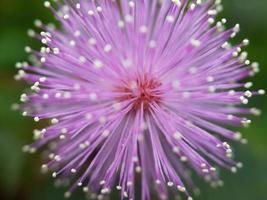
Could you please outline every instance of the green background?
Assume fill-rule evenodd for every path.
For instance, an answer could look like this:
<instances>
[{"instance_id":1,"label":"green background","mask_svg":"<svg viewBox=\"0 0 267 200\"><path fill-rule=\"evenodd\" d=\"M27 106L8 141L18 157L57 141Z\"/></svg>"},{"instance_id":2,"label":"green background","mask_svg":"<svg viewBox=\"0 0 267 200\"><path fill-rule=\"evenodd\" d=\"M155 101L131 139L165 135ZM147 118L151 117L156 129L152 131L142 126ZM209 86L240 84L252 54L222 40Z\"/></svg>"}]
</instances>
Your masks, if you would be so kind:
<instances>
[{"instance_id":1,"label":"green background","mask_svg":"<svg viewBox=\"0 0 267 200\"><path fill-rule=\"evenodd\" d=\"M0 199L3 200L44 200L63 199L63 193L64 189L56 189L50 176L41 174L39 169L41 164L40 154L32 155L22 154L21 149L22 145L32 142L32 130L35 125L32 119L23 118L18 112L10 111L10 105L18 100L20 95L25 87L24 83L14 81L13 76L16 71L14 67L15 62L27 59L27 55L24 52L24 46L28 45L37 47L36 42L26 36L27 29L32 27L33 20L38 17L45 22L53 21L52 15L48 10L44 8L42 0L0 0ZM263 110L263 115L252 119L253 123L251 127L242 131L249 141L249 145L244 145L235 144L237 155L237 159L244 163L244 168L234 175L229 172L222 172L222 177L225 182L225 187L217 189L212 189L202 181L198 183L202 192L200 197L194 198L198 200L267 200L267 96L254 98L251 104L255 105ZM242 33L238 35L237 40L241 41L243 38L248 37L252 43L247 49L251 60L260 62L261 66L261 73L254 78L255 88L262 88L266 89L267 59L266 55L267 51L267 0L223 0L224 9L223 14L228 20L228 26L233 25L237 22L241 24ZM84 199L83 194L78 190L72 199Z\"/></svg>"}]
</instances>

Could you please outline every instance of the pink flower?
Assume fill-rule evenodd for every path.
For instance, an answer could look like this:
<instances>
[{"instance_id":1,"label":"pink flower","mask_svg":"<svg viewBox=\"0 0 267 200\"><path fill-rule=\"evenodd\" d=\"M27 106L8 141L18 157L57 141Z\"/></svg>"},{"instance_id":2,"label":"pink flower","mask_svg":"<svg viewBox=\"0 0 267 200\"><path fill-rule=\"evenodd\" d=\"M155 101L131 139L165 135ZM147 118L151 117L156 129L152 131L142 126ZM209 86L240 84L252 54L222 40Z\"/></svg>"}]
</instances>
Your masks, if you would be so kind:
<instances>
[{"instance_id":1,"label":"pink flower","mask_svg":"<svg viewBox=\"0 0 267 200\"><path fill-rule=\"evenodd\" d=\"M36 25L43 31L39 34L31 30L29 34L44 43L40 51L33 51L29 46L25 50L35 56L33 65L17 64L20 69L16 79L23 79L32 84L32 91L21 95L23 115L32 116L35 121L50 119L52 123L44 129L34 131L35 144L24 146L24 150L32 152L44 146L49 148L48 157L41 169L53 171L53 177L64 180L68 178L73 180L74 184L65 194L66 198L80 185L85 191L100 199L114 188L120 191L121 199L137 199L135 189L140 185L142 193L141 200L151 199L151 192L156 191L160 199L167 199L169 190L190 200L191 195L196 189L188 173L189 167L214 186L222 185L216 170L218 166L234 171L242 165L232 160L232 147L224 140L247 141L237 132L232 130L232 126L247 126L251 121L243 116L250 114L259 114L259 110L245 108L239 105L248 104L248 99L252 96L265 93L264 91L252 92L248 90L253 84L241 82L247 77L254 75L258 70L258 63L251 63L241 48L249 43L247 39L237 45L232 45L226 41L235 36L239 30L239 25L227 30L223 27L227 19L215 22L215 17L222 7L220 1L158 0L103 0L95 1L78 0L74 1L57 1L53 7L50 2L45 2L45 6L49 7L61 24L61 29L56 29L37 20ZM140 174L140 184L137 178Z\"/></svg>"}]
</instances>

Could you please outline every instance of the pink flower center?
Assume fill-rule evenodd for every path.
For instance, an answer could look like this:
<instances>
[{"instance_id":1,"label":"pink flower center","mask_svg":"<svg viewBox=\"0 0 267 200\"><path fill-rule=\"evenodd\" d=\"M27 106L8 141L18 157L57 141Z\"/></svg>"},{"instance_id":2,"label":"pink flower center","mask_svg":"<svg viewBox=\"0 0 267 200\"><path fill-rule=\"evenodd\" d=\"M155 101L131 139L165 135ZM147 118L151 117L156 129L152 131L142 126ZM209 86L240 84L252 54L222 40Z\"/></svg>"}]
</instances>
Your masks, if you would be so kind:
<instances>
[{"instance_id":1,"label":"pink flower center","mask_svg":"<svg viewBox=\"0 0 267 200\"><path fill-rule=\"evenodd\" d=\"M160 81L147 75L141 77L140 76L134 79L132 79L122 82L124 83L122 87L116 87L116 91L122 93L122 94L118 99L119 101L123 101L128 100L132 101L132 109L136 111L137 110L141 108L143 108L145 112L149 111L149 108L151 104L156 103L160 103L161 99L161 92L159 88L161 85Z\"/></svg>"}]
</instances>

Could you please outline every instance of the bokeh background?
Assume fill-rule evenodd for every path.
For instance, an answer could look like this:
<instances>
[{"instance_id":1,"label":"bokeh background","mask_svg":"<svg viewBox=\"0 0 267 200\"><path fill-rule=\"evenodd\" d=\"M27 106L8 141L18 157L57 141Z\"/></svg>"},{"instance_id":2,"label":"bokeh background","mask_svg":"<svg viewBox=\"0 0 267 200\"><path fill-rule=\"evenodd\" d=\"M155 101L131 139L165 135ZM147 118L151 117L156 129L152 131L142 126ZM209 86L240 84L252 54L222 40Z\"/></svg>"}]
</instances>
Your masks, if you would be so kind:
<instances>
[{"instance_id":1,"label":"bokeh background","mask_svg":"<svg viewBox=\"0 0 267 200\"><path fill-rule=\"evenodd\" d=\"M64 188L56 189L51 176L41 174L40 169L41 161L40 154L30 155L22 153L21 148L24 144L32 142L32 131L35 125L32 119L28 119L21 116L19 112L10 111L11 104L17 102L21 93L25 87L24 83L14 81L13 77L16 71L14 65L16 61L22 61L27 59L27 55L24 51L24 46L29 45L34 47L38 47L38 43L27 36L25 31L33 26L32 22L37 16L45 22L49 22L54 20L51 13L43 7L43 0L0 0L0 200L58 200L63 199ZM242 131L249 141L248 145L243 146L235 143L237 159L244 163L244 168L234 175L229 172L222 172L222 177L225 182L225 187L217 189L212 189L202 181L198 183L202 192L200 197L194 199L201 200L267 200L267 96L254 98L251 104L255 105L263 110L263 116L252 118L253 122L250 128ZM251 44L247 49L251 60L260 62L261 66L261 73L254 78L255 88L267 88L267 81L266 77L267 73L267 0L223 0L224 9L223 14L228 20L228 26L233 25L237 22L241 24L242 31L236 39L240 41L247 36L251 40ZM83 193L78 191L72 199L84 199Z\"/></svg>"}]
</instances>

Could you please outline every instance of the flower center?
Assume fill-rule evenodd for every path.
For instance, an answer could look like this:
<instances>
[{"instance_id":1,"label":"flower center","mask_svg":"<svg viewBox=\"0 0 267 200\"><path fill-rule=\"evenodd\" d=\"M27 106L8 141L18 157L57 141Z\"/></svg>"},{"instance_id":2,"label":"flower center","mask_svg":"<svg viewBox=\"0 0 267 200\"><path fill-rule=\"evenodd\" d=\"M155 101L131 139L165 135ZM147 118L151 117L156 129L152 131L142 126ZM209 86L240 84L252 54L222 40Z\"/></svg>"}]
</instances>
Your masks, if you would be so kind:
<instances>
[{"instance_id":1,"label":"flower center","mask_svg":"<svg viewBox=\"0 0 267 200\"><path fill-rule=\"evenodd\" d=\"M121 87L117 87L115 91L122 93L122 94L118 99L119 101L123 101L127 100L132 102L132 109L135 110L142 108L145 110L143 111L149 111L150 105L154 103L160 103L161 99L161 93L160 88L161 84L159 80L155 78L149 77L148 75L144 75L146 76L135 78L136 79L132 79L122 82L125 84Z\"/></svg>"}]
</instances>

